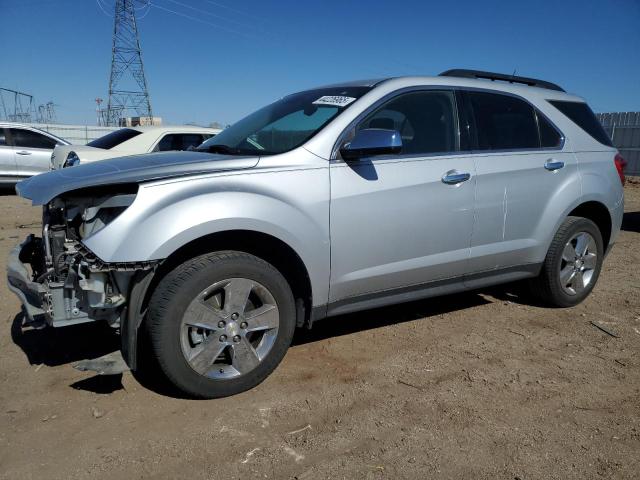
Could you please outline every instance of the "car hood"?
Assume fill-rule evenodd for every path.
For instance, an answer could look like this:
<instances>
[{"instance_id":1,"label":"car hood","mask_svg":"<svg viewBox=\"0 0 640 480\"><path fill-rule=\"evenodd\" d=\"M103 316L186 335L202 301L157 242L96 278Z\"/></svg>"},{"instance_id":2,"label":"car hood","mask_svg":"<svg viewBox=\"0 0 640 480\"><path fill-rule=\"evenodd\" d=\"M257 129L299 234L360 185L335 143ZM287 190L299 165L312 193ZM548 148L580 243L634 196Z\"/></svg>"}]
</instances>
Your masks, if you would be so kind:
<instances>
[{"instance_id":1,"label":"car hood","mask_svg":"<svg viewBox=\"0 0 640 480\"><path fill-rule=\"evenodd\" d=\"M44 204L63 193L83 188L116 184L133 183L191 175L252 168L257 165L259 157L251 156L243 157L190 151L188 152L165 152L117 158L52 171L34 176L16 184L16 191L20 196L32 200L34 206Z\"/></svg>"}]
</instances>

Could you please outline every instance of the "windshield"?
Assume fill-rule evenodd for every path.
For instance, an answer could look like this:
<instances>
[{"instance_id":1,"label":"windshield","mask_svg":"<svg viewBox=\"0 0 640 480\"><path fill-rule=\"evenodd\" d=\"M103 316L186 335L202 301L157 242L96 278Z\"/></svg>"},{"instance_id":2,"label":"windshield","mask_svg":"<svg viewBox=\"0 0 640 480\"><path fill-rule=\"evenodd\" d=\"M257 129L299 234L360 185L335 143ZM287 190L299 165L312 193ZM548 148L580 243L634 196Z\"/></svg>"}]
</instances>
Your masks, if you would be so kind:
<instances>
[{"instance_id":1,"label":"windshield","mask_svg":"<svg viewBox=\"0 0 640 480\"><path fill-rule=\"evenodd\" d=\"M124 128L112 132L88 143L87 145L91 147L103 149L110 149L142 133L142 132L132 129Z\"/></svg>"},{"instance_id":2,"label":"windshield","mask_svg":"<svg viewBox=\"0 0 640 480\"><path fill-rule=\"evenodd\" d=\"M282 153L293 149L305 143L346 108L371 89L370 87L330 87L302 92L288 96L251 114L202 144L196 150L239 155L270 155Z\"/></svg>"}]
</instances>

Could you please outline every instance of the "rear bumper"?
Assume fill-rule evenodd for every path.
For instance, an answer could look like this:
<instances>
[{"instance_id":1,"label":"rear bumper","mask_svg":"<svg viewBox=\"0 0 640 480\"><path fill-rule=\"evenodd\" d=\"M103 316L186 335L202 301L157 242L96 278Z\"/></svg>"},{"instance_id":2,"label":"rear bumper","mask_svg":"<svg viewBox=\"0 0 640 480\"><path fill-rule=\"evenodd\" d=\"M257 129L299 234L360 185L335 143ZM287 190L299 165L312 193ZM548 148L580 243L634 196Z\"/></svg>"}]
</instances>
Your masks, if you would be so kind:
<instances>
[{"instance_id":1,"label":"rear bumper","mask_svg":"<svg viewBox=\"0 0 640 480\"><path fill-rule=\"evenodd\" d=\"M25 313L30 323L41 323L47 319L47 317L44 306L44 299L46 292L45 287L41 284L32 281L31 276L23 261L27 256L32 254L35 244L35 237L31 234L24 242L14 248L10 253L7 264L7 274L8 288L17 295L21 302Z\"/></svg>"}]
</instances>

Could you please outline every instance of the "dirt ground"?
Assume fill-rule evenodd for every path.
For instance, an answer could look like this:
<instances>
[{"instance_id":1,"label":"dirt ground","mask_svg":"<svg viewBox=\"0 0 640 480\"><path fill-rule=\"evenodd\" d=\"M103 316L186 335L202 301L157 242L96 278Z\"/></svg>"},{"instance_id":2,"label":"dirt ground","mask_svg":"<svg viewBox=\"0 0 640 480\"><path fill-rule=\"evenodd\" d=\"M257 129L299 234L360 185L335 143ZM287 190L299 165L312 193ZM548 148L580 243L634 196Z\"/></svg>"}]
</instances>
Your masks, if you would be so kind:
<instances>
[{"instance_id":1,"label":"dirt ground","mask_svg":"<svg viewBox=\"0 0 640 480\"><path fill-rule=\"evenodd\" d=\"M530 479L639 478L640 472L640 183L627 184L624 227L591 297L579 307L559 310L532 306L511 287L501 287L339 317L318 323L311 332L300 332L282 364L261 386L235 397L209 401L184 400L130 375L100 377L71 368L77 360L97 357L117 348L118 340L111 330L95 324L44 331L21 329L18 299L7 290L4 274L0 277L0 479L269 478L421 478ZM30 232L38 232L40 210L11 195L0 197L0 258L4 268L9 250ZM609 336L589 322L597 321L619 337Z\"/></svg>"}]
</instances>

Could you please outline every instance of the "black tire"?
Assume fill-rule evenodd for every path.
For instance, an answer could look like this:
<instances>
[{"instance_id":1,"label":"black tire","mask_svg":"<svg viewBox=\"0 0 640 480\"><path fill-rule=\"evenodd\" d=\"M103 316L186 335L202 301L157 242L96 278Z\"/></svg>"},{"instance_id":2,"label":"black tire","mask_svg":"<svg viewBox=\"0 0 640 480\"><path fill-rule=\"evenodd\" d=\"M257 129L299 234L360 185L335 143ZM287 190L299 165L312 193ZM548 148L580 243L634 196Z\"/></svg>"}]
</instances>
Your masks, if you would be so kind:
<instances>
[{"instance_id":1,"label":"black tire","mask_svg":"<svg viewBox=\"0 0 640 480\"><path fill-rule=\"evenodd\" d=\"M596 284L602 265L604 248L601 232L595 223L587 218L568 216L562 224L554 237L543 264L540 274L530 282L531 291L533 295L546 305L556 307L570 307L581 303L590 293ZM560 277L560 270L563 263L563 251L568 242L577 234L586 231L595 241L597 254L595 267L592 272L589 283L580 291L570 295L563 287Z\"/></svg>"},{"instance_id":2,"label":"black tire","mask_svg":"<svg viewBox=\"0 0 640 480\"><path fill-rule=\"evenodd\" d=\"M252 388L262 382L280 363L291 343L296 324L294 299L287 281L273 266L257 257L246 253L233 251L220 251L199 256L185 262L166 275L160 282L150 298L147 319L153 353L161 370L170 382L190 396L197 398L215 398L233 395ZM188 307L197 295L211 285L228 278L244 278L262 285L269 291L276 303L279 315L279 324L275 341L266 355L252 370L233 378L210 378L195 371L184 356L181 342L182 320Z\"/></svg>"}]
</instances>

